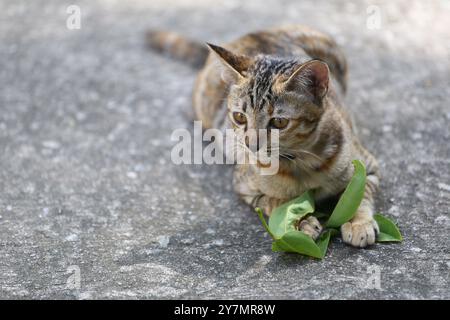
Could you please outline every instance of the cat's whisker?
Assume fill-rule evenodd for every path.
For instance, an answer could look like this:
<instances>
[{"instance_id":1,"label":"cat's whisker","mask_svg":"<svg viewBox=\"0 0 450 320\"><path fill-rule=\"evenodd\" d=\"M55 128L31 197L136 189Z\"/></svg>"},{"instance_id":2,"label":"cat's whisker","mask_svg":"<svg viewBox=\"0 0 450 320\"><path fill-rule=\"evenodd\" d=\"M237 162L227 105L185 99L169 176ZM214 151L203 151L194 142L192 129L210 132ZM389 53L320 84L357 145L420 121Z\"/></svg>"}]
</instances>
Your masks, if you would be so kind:
<instances>
[{"instance_id":1,"label":"cat's whisker","mask_svg":"<svg viewBox=\"0 0 450 320\"><path fill-rule=\"evenodd\" d=\"M318 155L308 151L300 149L296 150L289 150L289 149L285 151L295 156L296 156L296 152L297 153L305 154L311 156L316 159L322 162L325 160L319 156Z\"/></svg>"}]
</instances>

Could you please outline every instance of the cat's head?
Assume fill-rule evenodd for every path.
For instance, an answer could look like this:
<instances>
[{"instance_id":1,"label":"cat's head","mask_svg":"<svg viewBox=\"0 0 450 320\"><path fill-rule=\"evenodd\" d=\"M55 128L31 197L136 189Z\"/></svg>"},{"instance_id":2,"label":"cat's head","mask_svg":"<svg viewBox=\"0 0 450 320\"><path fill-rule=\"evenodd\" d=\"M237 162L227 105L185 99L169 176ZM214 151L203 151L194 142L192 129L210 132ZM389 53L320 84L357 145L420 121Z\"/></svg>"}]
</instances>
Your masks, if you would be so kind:
<instances>
[{"instance_id":1,"label":"cat's head","mask_svg":"<svg viewBox=\"0 0 450 320\"><path fill-rule=\"evenodd\" d=\"M247 146L253 153L266 146L259 144L249 146L248 131L252 129L265 129L269 130L278 129L280 155L289 158L302 157L296 152L303 146L309 145L314 138L314 133L326 106L325 102L329 84L329 69L326 63L318 60L303 61L291 59L283 59L265 55L251 57L235 54L221 47L209 45L212 51L216 53L223 65L222 78L231 84L228 96L228 117L243 147Z\"/></svg>"}]
</instances>

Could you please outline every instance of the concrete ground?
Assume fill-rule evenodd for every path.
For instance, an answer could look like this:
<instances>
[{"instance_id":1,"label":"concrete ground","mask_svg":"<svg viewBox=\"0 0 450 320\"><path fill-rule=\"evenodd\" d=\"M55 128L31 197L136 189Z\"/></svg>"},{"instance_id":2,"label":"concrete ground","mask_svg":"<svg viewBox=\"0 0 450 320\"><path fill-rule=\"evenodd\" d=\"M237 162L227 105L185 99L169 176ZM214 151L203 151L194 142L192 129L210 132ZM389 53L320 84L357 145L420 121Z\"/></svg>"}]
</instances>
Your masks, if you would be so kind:
<instances>
[{"instance_id":1,"label":"concrete ground","mask_svg":"<svg viewBox=\"0 0 450 320\"><path fill-rule=\"evenodd\" d=\"M450 124L450 2L443 1L230 1L219 5L214 1L151 0L115 1L1 0L0 9L0 298L64 299L189 298L397 299L450 298ZM405 239L402 244L378 245L364 251L345 246L336 238L323 262L290 254L271 253L269 238L252 210L240 202L230 187L230 166L176 166L170 162L171 134L175 128L190 128L190 93L196 72L186 66L148 51L143 43L143 32L148 28L172 29L204 41L220 43L252 30L287 23L303 23L332 34L344 48L350 64L350 83L346 103L353 112L364 142L380 160L383 178L377 204L379 211L397 220ZM81 30L71 30L66 27L66 8L73 3L81 8Z\"/></svg>"}]
</instances>

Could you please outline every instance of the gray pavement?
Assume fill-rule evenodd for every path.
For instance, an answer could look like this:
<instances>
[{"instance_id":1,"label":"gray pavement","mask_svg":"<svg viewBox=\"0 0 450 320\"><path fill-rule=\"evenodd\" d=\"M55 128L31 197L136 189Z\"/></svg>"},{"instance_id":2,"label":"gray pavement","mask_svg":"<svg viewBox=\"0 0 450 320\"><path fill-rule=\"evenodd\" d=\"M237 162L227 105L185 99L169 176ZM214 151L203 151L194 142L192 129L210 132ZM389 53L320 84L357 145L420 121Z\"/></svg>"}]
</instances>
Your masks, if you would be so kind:
<instances>
[{"instance_id":1,"label":"gray pavement","mask_svg":"<svg viewBox=\"0 0 450 320\"><path fill-rule=\"evenodd\" d=\"M313 299L383 298L450 299L450 104L450 5L448 1L376 1L376 8L371 1L244 1L230 1L218 6L217 1L137 1L51 1L37 0L29 1L1 0L0 5L0 298L12 299L193 298L274 298ZM380 161L383 178L377 204L379 211L397 220L405 239L402 244L378 245L366 250L351 249L337 239L331 245L326 259L318 261L291 254L271 253L269 239L252 210L242 203L231 190L231 168L224 166L176 166L170 162L171 134L175 128L191 128L190 95L195 73L192 69L148 51L143 43L143 31L152 27L181 31L194 38L218 44L252 30L286 23L303 23L332 34L345 49L350 65L350 83L346 103L353 112L364 142ZM81 7L81 30L66 29L66 7L72 4ZM379 28L373 22L379 8L381 18Z\"/></svg>"}]
</instances>

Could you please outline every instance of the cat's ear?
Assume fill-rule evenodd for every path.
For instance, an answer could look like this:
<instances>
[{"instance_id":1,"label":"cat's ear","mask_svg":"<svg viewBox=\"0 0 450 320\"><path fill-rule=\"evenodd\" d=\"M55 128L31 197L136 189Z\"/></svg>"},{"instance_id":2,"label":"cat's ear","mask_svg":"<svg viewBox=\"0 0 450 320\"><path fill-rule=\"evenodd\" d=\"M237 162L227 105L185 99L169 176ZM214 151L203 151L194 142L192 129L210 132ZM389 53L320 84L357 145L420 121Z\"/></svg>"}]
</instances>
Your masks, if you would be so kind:
<instances>
[{"instance_id":1,"label":"cat's ear","mask_svg":"<svg viewBox=\"0 0 450 320\"><path fill-rule=\"evenodd\" d=\"M327 94L329 82L329 74L330 72L327 64L319 60L312 60L303 64L302 64L289 75L288 79L284 81L284 89L287 91L305 91L312 96L314 102L320 104L322 100Z\"/></svg>"},{"instance_id":2,"label":"cat's ear","mask_svg":"<svg viewBox=\"0 0 450 320\"><path fill-rule=\"evenodd\" d=\"M244 78L246 77L246 73L249 69L253 62L251 58L244 55L237 55L226 49L209 43L206 44L211 50L213 52L217 55L222 63L229 70L224 70L229 72L225 72L222 76L226 82L230 77L233 78L239 77Z\"/></svg>"}]
</instances>

